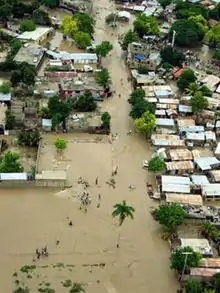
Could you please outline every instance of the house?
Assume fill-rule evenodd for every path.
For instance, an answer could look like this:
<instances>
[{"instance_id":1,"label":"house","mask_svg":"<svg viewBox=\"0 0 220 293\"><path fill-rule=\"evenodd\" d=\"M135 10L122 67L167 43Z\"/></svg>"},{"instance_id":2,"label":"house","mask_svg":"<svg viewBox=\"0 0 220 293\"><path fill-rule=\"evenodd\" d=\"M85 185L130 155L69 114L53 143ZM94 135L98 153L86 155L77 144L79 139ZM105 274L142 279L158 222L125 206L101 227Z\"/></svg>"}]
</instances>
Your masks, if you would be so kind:
<instances>
[{"instance_id":1,"label":"house","mask_svg":"<svg viewBox=\"0 0 220 293\"><path fill-rule=\"evenodd\" d=\"M179 176L162 175L161 177L161 181L162 185L165 184L169 184L186 185L190 185L191 183L190 179L189 177Z\"/></svg>"},{"instance_id":2,"label":"house","mask_svg":"<svg viewBox=\"0 0 220 293\"><path fill-rule=\"evenodd\" d=\"M192 112L192 107L187 105L178 105L178 112L184 114L191 114Z\"/></svg>"},{"instance_id":3,"label":"house","mask_svg":"<svg viewBox=\"0 0 220 293\"><path fill-rule=\"evenodd\" d=\"M98 60L98 58L96 54L92 53L69 53L64 51L58 52L59 53L49 50L45 52L50 58L67 61L70 60L74 63L72 64L97 64Z\"/></svg>"},{"instance_id":4,"label":"house","mask_svg":"<svg viewBox=\"0 0 220 293\"><path fill-rule=\"evenodd\" d=\"M210 175L212 179L212 181L216 182L220 182L220 170L213 170L209 172Z\"/></svg>"},{"instance_id":5,"label":"house","mask_svg":"<svg viewBox=\"0 0 220 293\"><path fill-rule=\"evenodd\" d=\"M0 102L3 103L10 103L12 98L11 95L11 93L9 93L5 94L0 92Z\"/></svg>"},{"instance_id":6,"label":"house","mask_svg":"<svg viewBox=\"0 0 220 293\"><path fill-rule=\"evenodd\" d=\"M206 75L206 77L199 81L202 83L202 84L207 86L210 90L214 92L215 91L217 87L220 82L220 78L214 75Z\"/></svg>"},{"instance_id":7,"label":"house","mask_svg":"<svg viewBox=\"0 0 220 293\"><path fill-rule=\"evenodd\" d=\"M171 87L168 85L154 85L150 86L143 86L143 88L145 92L145 96L148 97L156 97L156 91L160 96L161 91L166 91L166 95L170 96L169 97L173 95L173 93ZM165 98L164 95L163 98Z\"/></svg>"},{"instance_id":8,"label":"house","mask_svg":"<svg viewBox=\"0 0 220 293\"><path fill-rule=\"evenodd\" d=\"M124 21L129 22L130 21L131 15L128 11L119 11L117 15L120 21Z\"/></svg>"},{"instance_id":9,"label":"house","mask_svg":"<svg viewBox=\"0 0 220 293\"><path fill-rule=\"evenodd\" d=\"M164 193L175 193L190 194L190 185L188 184L162 184L161 188L161 192Z\"/></svg>"},{"instance_id":10,"label":"house","mask_svg":"<svg viewBox=\"0 0 220 293\"><path fill-rule=\"evenodd\" d=\"M27 43L21 47L18 52L14 58L14 62L15 61L18 63L26 62L31 65L32 65L37 69L39 69L43 61L44 54L44 50L43 47L39 46L34 43Z\"/></svg>"},{"instance_id":11,"label":"house","mask_svg":"<svg viewBox=\"0 0 220 293\"><path fill-rule=\"evenodd\" d=\"M173 161L178 161L191 160L193 159L192 154L188 149L171 149L166 153L168 153L168 157Z\"/></svg>"},{"instance_id":12,"label":"house","mask_svg":"<svg viewBox=\"0 0 220 293\"><path fill-rule=\"evenodd\" d=\"M45 131L51 131L52 127L52 119L42 119L42 129Z\"/></svg>"},{"instance_id":13,"label":"house","mask_svg":"<svg viewBox=\"0 0 220 293\"><path fill-rule=\"evenodd\" d=\"M202 186L202 196L206 199L210 199L208 198L214 199L212 198L217 199L219 199L220 197L220 184L218 183L212 183L214 184L210 184Z\"/></svg>"},{"instance_id":14,"label":"house","mask_svg":"<svg viewBox=\"0 0 220 293\"><path fill-rule=\"evenodd\" d=\"M208 240L207 239L189 238L180 238L180 248L189 247L191 247L195 252L199 252L200 253L204 256L212 256L213 254L212 249L210 245Z\"/></svg>"},{"instance_id":15,"label":"house","mask_svg":"<svg viewBox=\"0 0 220 293\"><path fill-rule=\"evenodd\" d=\"M156 118L156 126L168 128L174 128L175 126L174 120L173 119L163 118Z\"/></svg>"},{"instance_id":16,"label":"house","mask_svg":"<svg viewBox=\"0 0 220 293\"><path fill-rule=\"evenodd\" d=\"M33 31L26 31L23 33L17 36L17 38L23 41L32 41L37 44L39 45L46 41L53 33L53 28L49 27L35 27L37 28Z\"/></svg>"},{"instance_id":17,"label":"house","mask_svg":"<svg viewBox=\"0 0 220 293\"><path fill-rule=\"evenodd\" d=\"M179 136L175 135L155 135L155 134L151 136L151 139L154 146L157 147L163 146L164 147L181 147L185 148L185 144L184 140L181 140Z\"/></svg>"},{"instance_id":18,"label":"house","mask_svg":"<svg viewBox=\"0 0 220 293\"><path fill-rule=\"evenodd\" d=\"M176 203L185 205L196 206L201 206L203 205L203 201L201 195L195 194L184 194L178 193L180 194L172 193L166 193L165 195L167 204L168 203Z\"/></svg>"},{"instance_id":19,"label":"house","mask_svg":"<svg viewBox=\"0 0 220 293\"><path fill-rule=\"evenodd\" d=\"M190 178L191 176L191 180L194 185L200 186L208 184L210 184L208 179L207 176L203 175L191 175Z\"/></svg>"},{"instance_id":20,"label":"house","mask_svg":"<svg viewBox=\"0 0 220 293\"><path fill-rule=\"evenodd\" d=\"M199 169L203 171L208 171L219 166L220 165L220 161L217 158L213 157L201 157L199 158L195 158L194 161Z\"/></svg>"},{"instance_id":21,"label":"house","mask_svg":"<svg viewBox=\"0 0 220 293\"><path fill-rule=\"evenodd\" d=\"M205 133L203 132L196 133L194 132L186 132L185 136L185 140L188 142L190 142L194 144L195 145L199 145L199 146L205 143Z\"/></svg>"},{"instance_id":22,"label":"house","mask_svg":"<svg viewBox=\"0 0 220 293\"><path fill-rule=\"evenodd\" d=\"M179 174L193 171L194 169L194 163L191 161L177 161L173 162L165 162L167 171L171 173L172 174Z\"/></svg>"},{"instance_id":23,"label":"house","mask_svg":"<svg viewBox=\"0 0 220 293\"><path fill-rule=\"evenodd\" d=\"M190 271L189 279L198 280L204 280L209 281L207 280L212 280L214 275L219 272L219 269L211 268L191 268Z\"/></svg>"},{"instance_id":24,"label":"house","mask_svg":"<svg viewBox=\"0 0 220 293\"><path fill-rule=\"evenodd\" d=\"M220 258L204 258L202 259L201 259L199 263L199 267L208 268L220 268Z\"/></svg>"}]
</instances>

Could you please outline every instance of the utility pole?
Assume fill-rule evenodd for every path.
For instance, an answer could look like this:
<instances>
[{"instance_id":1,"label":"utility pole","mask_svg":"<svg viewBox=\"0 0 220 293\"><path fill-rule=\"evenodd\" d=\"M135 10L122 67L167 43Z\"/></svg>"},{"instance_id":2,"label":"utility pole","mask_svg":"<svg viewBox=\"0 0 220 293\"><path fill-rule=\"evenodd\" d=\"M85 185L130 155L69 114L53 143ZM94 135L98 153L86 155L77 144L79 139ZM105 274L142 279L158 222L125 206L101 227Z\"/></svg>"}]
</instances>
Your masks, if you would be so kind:
<instances>
[{"instance_id":1,"label":"utility pole","mask_svg":"<svg viewBox=\"0 0 220 293\"><path fill-rule=\"evenodd\" d=\"M181 276L181 281L183 277L183 275L184 275L187 263L188 255L194 254L192 253L194 252L182 252L183 256L184 254L185 256L184 264Z\"/></svg>"},{"instance_id":2,"label":"utility pole","mask_svg":"<svg viewBox=\"0 0 220 293\"><path fill-rule=\"evenodd\" d=\"M172 43L172 47L173 49L175 42L176 32L177 31L173 30Z\"/></svg>"}]
</instances>

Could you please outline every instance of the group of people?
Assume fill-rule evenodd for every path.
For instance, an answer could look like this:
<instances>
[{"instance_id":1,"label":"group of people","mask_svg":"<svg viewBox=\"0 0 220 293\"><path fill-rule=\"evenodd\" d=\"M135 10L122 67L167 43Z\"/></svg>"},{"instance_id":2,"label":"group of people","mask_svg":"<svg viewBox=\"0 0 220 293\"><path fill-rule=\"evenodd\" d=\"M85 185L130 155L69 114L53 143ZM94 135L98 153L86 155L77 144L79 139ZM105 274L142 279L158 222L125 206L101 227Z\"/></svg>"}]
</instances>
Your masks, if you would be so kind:
<instances>
[{"instance_id":1,"label":"group of people","mask_svg":"<svg viewBox=\"0 0 220 293\"><path fill-rule=\"evenodd\" d=\"M37 259L40 259L41 256L46 256L46 258L49 254L48 253L47 246L44 247L40 249L38 248L36 248L36 253Z\"/></svg>"},{"instance_id":2,"label":"group of people","mask_svg":"<svg viewBox=\"0 0 220 293\"><path fill-rule=\"evenodd\" d=\"M84 190L80 198L82 206L83 205L87 205L91 204L92 201L90 196L89 192L85 191Z\"/></svg>"}]
</instances>

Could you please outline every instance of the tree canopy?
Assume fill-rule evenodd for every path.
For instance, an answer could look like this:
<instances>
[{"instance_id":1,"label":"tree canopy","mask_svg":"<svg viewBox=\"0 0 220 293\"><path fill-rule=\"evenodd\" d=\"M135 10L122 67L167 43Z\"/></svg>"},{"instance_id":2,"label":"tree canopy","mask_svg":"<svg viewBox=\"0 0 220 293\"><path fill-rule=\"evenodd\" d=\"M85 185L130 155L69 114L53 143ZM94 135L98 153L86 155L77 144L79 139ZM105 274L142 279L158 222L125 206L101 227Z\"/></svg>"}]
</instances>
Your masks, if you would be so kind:
<instances>
[{"instance_id":1,"label":"tree canopy","mask_svg":"<svg viewBox=\"0 0 220 293\"><path fill-rule=\"evenodd\" d=\"M95 110L97 106L96 102L95 102L93 97L90 91L88 90L86 90L85 93L80 95L77 99L73 106L75 109L81 112L90 112Z\"/></svg>"},{"instance_id":2,"label":"tree canopy","mask_svg":"<svg viewBox=\"0 0 220 293\"><path fill-rule=\"evenodd\" d=\"M32 18L35 24L42 25L51 25L51 23L48 13L41 9L36 9L33 13Z\"/></svg>"},{"instance_id":3,"label":"tree canopy","mask_svg":"<svg viewBox=\"0 0 220 293\"><path fill-rule=\"evenodd\" d=\"M198 267L199 262L202 258L202 256L199 252L195 252L191 247L186 247L188 246L181 248L176 250L175 252L171 254L170 263L171 263L170 265L171 269L174 269L180 271L185 267L186 270L194 267ZM186 258L186 254L184 253L189 253L187 256L187 260Z\"/></svg>"},{"instance_id":4,"label":"tree canopy","mask_svg":"<svg viewBox=\"0 0 220 293\"><path fill-rule=\"evenodd\" d=\"M220 47L220 24L218 24L216 25L209 30L206 34L204 40L210 44L211 46L215 46Z\"/></svg>"},{"instance_id":5,"label":"tree canopy","mask_svg":"<svg viewBox=\"0 0 220 293\"><path fill-rule=\"evenodd\" d=\"M130 31L129 29L125 35L124 35L121 45L122 50L126 51L127 50L128 46L130 43L138 41L138 35L136 33L132 32L131 28Z\"/></svg>"},{"instance_id":6,"label":"tree canopy","mask_svg":"<svg viewBox=\"0 0 220 293\"><path fill-rule=\"evenodd\" d=\"M66 118L70 115L71 109L71 105L69 100L67 99L63 99L61 100L56 96L49 98L48 109L49 107L49 112L52 118L53 127L54 127L62 122L65 123Z\"/></svg>"},{"instance_id":7,"label":"tree canopy","mask_svg":"<svg viewBox=\"0 0 220 293\"><path fill-rule=\"evenodd\" d=\"M191 3L188 1L177 0L176 7L175 6L174 13L175 13L177 18L180 19L186 19L192 16L202 15L205 19L208 19L208 11L205 7L204 5L200 4Z\"/></svg>"},{"instance_id":8,"label":"tree canopy","mask_svg":"<svg viewBox=\"0 0 220 293\"><path fill-rule=\"evenodd\" d=\"M95 53L100 57L106 57L111 50L113 49L113 45L108 41L103 41L101 44L97 45L95 49Z\"/></svg>"},{"instance_id":9,"label":"tree canopy","mask_svg":"<svg viewBox=\"0 0 220 293\"><path fill-rule=\"evenodd\" d=\"M104 112L101 117L101 119L103 127L107 128L108 130L110 127L111 116L108 112Z\"/></svg>"},{"instance_id":10,"label":"tree canopy","mask_svg":"<svg viewBox=\"0 0 220 293\"><path fill-rule=\"evenodd\" d=\"M217 49L214 54L213 57L215 59L219 61L220 61L220 49Z\"/></svg>"},{"instance_id":11,"label":"tree canopy","mask_svg":"<svg viewBox=\"0 0 220 293\"><path fill-rule=\"evenodd\" d=\"M209 104L207 99L203 96L202 92L198 91L199 92L196 92L192 98L191 97L190 104L192 108L193 113L198 113L207 108Z\"/></svg>"},{"instance_id":12,"label":"tree canopy","mask_svg":"<svg viewBox=\"0 0 220 293\"><path fill-rule=\"evenodd\" d=\"M128 101L131 105L132 105L136 104L138 100L143 100L145 96L145 92L142 88L138 88L136 89L131 93L129 98Z\"/></svg>"},{"instance_id":13,"label":"tree canopy","mask_svg":"<svg viewBox=\"0 0 220 293\"><path fill-rule=\"evenodd\" d=\"M72 16L65 16L62 22L61 27L60 27L64 34L67 35L68 35L74 38L75 35L78 31L77 21L72 18Z\"/></svg>"},{"instance_id":14,"label":"tree canopy","mask_svg":"<svg viewBox=\"0 0 220 293\"><path fill-rule=\"evenodd\" d=\"M153 34L154 35L158 35L159 33L159 28L158 23L155 17L153 16L146 16L146 15L142 13L137 15L136 19L133 24L134 28L134 32L136 32L138 36L142 38L145 35Z\"/></svg>"},{"instance_id":15,"label":"tree canopy","mask_svg":"<svg viewBox=\"0 0 220 293\"><path fill-rule=\"evenodd\" d=\"M182 66L182 64L185 59L185 57L183 53L175 49L170 46L166 47L161 49L163 50L160 51L160 55L163 63L167 63L172 65L173 66Z\"/></svg>"},{"instance_id":16,"label":"tree canopy","mask_svg":"<svg viewBox=\"0 0 220 293\"><path fill-rule=\"evenodd\" d=\"M61 138L57 138L54 143L55 146L58 151L63 151L65 148L66 150L67 144L66 140Z\"/></svg>"},{"instance_id":17,"label":"tree canopy","mask_svg":"<svg viewBox=\"0 0 220 293\"><path fill-rule=\"evenodd\" d=\"M137 131L143 134L148 138L152 133L156 126L156 119L154 114L152 114L148 111L145 111L140 118L136 119L135 120L135 127Z\"/></svg>"},{"instance_id":18,"label":"tree canopy","mask_svg":"<svg viewBox=\"0 0 220 293\"><path fill-rule=\"evenodd\" d=\"M24 171L24 170L19 160L19 158L20 158L18 154L14 152L8 152L3 158L0 164L0 173L20 173Z\"/></svg>"},{"instance_id":19,"label":"tree canopy","mask_svg":"<svg viewBox=\"0 0 220 293\"><path fill-rule=\"evenodd\" d=\"M3 82L0 86L0 92L4 94L8 94L11 90L11 84L8 82Z\"/></svg>"},{"instance_id":20,"label":"tree canopy","mask_svg":"<svg viewBox=\"0 0 220 293\"><path fill-rule=\"evenodd\" d=\"M33 20L23 20L20 24L20 28L19 28L22 32L29 31L34 31L36 28L36 26Z\"/></svg>"},{"instance_id":21,"label":"tree canopy","mask_svg":"<svg viewBox=\"0 0 220 293\"><path fill-rule=\"evenodd\" d=\"M153 172L157 172L162 171L166 168L166 165L163 159L162 160L159 156L155 156L155 157L150 160L149 159L149 164L148 169Z\"/></svg>"},{"instance_id":22,"label":"tree canopy","mask_svg":"<svg viewBox=\"0 0 220 293\"><path fill-rule=\"evenodd\" d=\"M204 85L200 86L194 82L193 82L188 85L188 86L185 90L186 94L190 96L194 96L197 92L201 92L204 96L211 96L212 94L211 90L206 86Z\"/></svg>"},{"instance_id":23,"label":"tree canopy","mask_svg":"<svg viewBox=\"0 0 220 293\"><path fill-rule=\"evenodd\" d=\"M172 0L160 0L158 1L161 6L165 9L166 7L167 6L171 4Z\"/></svg>"},{"instance_id":24,"label":"tree canopy","mask_svg":"<svg viewBox=\"0 0 220 293\"><path fill-rule=\"evenodd\" d=\"M40 0L39 2L42 4L51 8L58 7L59 5L59 0Z\"/></svg>"},{"instance_id":25,"label":"tree canopy","mask_svg":"<svg viewBox=\"0 0 220 293\"><path fill-rule=\"evenodd\" d=\"M106 68L102 68L101 71L99 71L97 72L95 77L98 84L104 87L105 88L107 88L109 85L111 81L109 72Z\"/></svg>"},{"instance_id":26,"label":"tree canopy","mask_svg":"<svg viewBox=\"0 0 220 293\"><path fill-rule=\"evenodd\" d=\"M185 70L184 70L180 76L177 81L177 85L179 89L183 91L188 87L190 83L192 83L196 81L196 77L193 70L189 69Z\"/></svg>"},{"instance_id":27,"label":"tree canopy","mask_svg":"<svg viewBox=\"0 0 220 293\"><path fill-rule=\"evenodd\" d=\"M18 143L19 145L24 146L37 147L39 145L40 137L41 139L40 134L38 131L32 131L26 132L20 132L18 135Z\"/></svg>"},{"instance_id":28,"label":"tree canopy","mask_svg":"<svg viewBox=\"0 0 220 293\"><path fill-rule=\"evenodd\" d=\"M73 15L73 20L76 20L77 26L79 31L81 32L88 33L91 37L94 33L94 29L95 21L91 16L86 13L77 13Z\"/></svg>"},{"instance_id":29,"label":"tree canopy","mask_svg":"<svg viewBox=\"0 0 220 293\"><path fill-rule=\"evenodd\" d=\"M121 226L126 218L129 217L132 219L134 218L134 214L135 210L132 206L127 205L126 201L124 200L123 199L122 203L118 203L113 206L114 210L113 209L112 216L115 217L119 217L119 226Z\"/></svg>"},{"instance_id":30,"label":"tree canopy","mask_svg":"<svg viewBox=\"0 0 220 293\"><path fill-rule=\"evenodd\" d=\"M74 36L74 40L76 44L79 47L77 48L83 49L87 49L85 48L91 45L91 38L89 34L84 32L79 31L77 32L76 32Z\"/></svg>"},{"instance_id":31,"label":"tree canopy","mask_svg":"<svg viewBox=\"0 0 220 293\"><path fill-rule=\"evenodd\" d=\"M178 226L183 222L186 217L186 213L184 209L178 204L172 204L170 205L166 204L162 204L164 205L160 205L155 211L155 216L161 225L165 226L168 231L175 232Z\"/></svg>"},{"instance_id":32,"label":"tree canopy","mask_svg":"<svg viewBox=\"0 0 220 293\"><path fill-rule=\"evenodd\" d=\"M191 279L193 280L188 280L186 283L185 288L185 292L188 293L209 293L206 291L204 292L204 289L201 281L199 280L195 280Z\"/></svg>"},{"instance_id":33,"label":"tree canopy","mask_svg":"<svg viewBox=\"0 0 220 293\"><path fill-rule=\"evenodd\" d=\"M175 21L172 25L169 32L169 39L171 40L173 36L173 32L175 31L176 32L175 39L175 43L180 46L186 46L190 47L195 45L202 40L204 36L204 32L198 24L191 20L187 19L182 19Z\"/></svg>"},{"instance_id":34,"label":"tree canopy","mask_svg":"<svg viewBox=\"0 0 220 293\"><path fill-rule=\"evenodd\" d=\"M143 99L137 99L136 103L132 105L132 108L129 115L134 119L140 118L146 111L148 111L153 114L155 113L156 108L155 104L149 102Z\"/></svg>"}]
</instances>

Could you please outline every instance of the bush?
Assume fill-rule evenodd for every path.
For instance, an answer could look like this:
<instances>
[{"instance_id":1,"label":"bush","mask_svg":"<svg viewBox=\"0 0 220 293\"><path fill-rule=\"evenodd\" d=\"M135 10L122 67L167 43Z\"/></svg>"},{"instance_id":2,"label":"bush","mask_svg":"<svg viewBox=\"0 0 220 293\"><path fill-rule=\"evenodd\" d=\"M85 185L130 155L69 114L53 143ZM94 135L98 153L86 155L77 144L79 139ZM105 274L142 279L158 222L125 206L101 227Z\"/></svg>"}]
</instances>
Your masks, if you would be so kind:
<instances>
[{"instance_id":1,"label":"bush","mask_svg":"<svg viewBox=\"0 0 220 293\"><path fill-rule=\"evenodd\" d=\"M157 172L162 171L166 168L166 165L163 159L162 159L158 156L156 156L149 161L149 165L148 169L153 172Z\"/></svg>"},{"instance_id":2,"label":"bush","mask_svg":"<svg viewBox=\"0 0 220 293\"><path fill-rule=\"evenodd\" d=\"M0 87L0 92L4 94L6 94L10 93L11 89L11 84L9 82L5 82L1 84Z\"/></svg>"},{"instance_id":3,"label":"bush","mask_svg":"<svg viewBox=\"0 0 220 293\"><path fill-rule=\"evenodd\" d=\"M65 139L57 138L54 143L55 146L58 151L62 151L62 150L66 149L67 145L66 140Z\"/></svg>"},{"instance_id":4,"label":"bush","mask_svg":"<svg viewBox=\"0 0 220 293\"><path fill-rule=\"evenodd\" d=\"M173 66L182 66L182 64L185 59L185 57L183 53L174 49L170 46L163 48L160 53L161 58L163 63L167 63Z\"/></svg>"},{"instance_id":5,"label":"bush","mask_svg":"<svg viewBox=\"0 0 220 293\"><path fill-rule=\"evenodd\" d=\"M37 147L39 144L40 138L40 134L37 130L36 132L22 132L18 134L18 143L19 145L24 146Z\"/></svg>"},{"instance_id":6,"label":"bush","mask_svg":"<svg viewBox=\"0 0 220 293\"><path fill-rule=\"evenodd\" d=\"M22 32L29 31L34 31L36 28L36 26L33 20L23 20L20 24L20 28L19 28Z\"/></svg>"},{"instance_id":7,"label":"bush","mask_svg":"<svg viewBox=\"0 0 220 293\"><path fill-rule=\"evenodd\" d=\"M75 109L82 112L90 112L95 110L97 106L96 102L95 102L93 97L90 91L86 90L85 93L79 96L73 106L74 106Z\"/></svg>"},{"instance_id":8,"label":"bush","mask_svg":"<svg viewBox=\"0 0 220 293\"><path fill-rule=\"evenodd\" d=\"M194 83L196 81L196 77L193 70L189 69L185 70L184 70L180 76L177 81L177 86L178 86L180 90L184 91L189 85L190 83Z\"/></svg>"}]
</instances>

